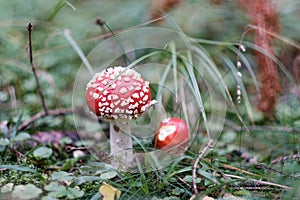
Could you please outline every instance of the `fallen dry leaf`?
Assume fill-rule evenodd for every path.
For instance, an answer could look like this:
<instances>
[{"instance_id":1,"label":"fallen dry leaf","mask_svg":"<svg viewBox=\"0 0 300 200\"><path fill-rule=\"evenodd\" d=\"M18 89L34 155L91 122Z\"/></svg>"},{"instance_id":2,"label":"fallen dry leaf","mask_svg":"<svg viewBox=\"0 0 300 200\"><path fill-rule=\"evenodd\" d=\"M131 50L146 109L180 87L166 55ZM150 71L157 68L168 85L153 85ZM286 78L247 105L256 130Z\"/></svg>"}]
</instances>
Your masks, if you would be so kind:
<instances>
[{"instance_id":1,"label":"fallen dry leaf","mask_svg":"<svg viewBox=\"0 0 300 200\"><path fill-rule=\"evenodd\" d=\"M99 191L99 192L102 196L102 199L105 200L118 200L120 198L121 192L121 191L113 187L107 183L106 182L102 182L104 183L100 186Z\"/></svg>"}]
</instances>

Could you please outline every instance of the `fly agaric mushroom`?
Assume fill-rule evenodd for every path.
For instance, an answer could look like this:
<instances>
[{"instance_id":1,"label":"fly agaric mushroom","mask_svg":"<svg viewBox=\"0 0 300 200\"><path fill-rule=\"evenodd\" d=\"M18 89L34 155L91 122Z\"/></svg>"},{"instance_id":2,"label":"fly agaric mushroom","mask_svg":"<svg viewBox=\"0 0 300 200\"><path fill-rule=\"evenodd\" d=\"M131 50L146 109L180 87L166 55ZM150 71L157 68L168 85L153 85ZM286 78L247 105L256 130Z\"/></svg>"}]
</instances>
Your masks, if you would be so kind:
<instances>
[{"instance_id":1,"label":"fly agaric mushroom","mask_svg":"<svg viewBox=\"0 0 300 200\"><path fill-rule=\"evenodd\" d=\"M189 133L187 124L181 119L179 118L168 118L161 122L159 128L156 132L154 136L154 144L155 148L163 150L168 150L176 146L180 147L181 150L186 148L188 147L189 137Z\"/></svg>"},{"instance_id":2,"label":"fly agaric mushroom","mask_svg":"<svg viewBox=\"0 0 300 200\"><path fill-rule=\"evenodd\" d=\"M117 168L122 166L124 170L129 167L128 164L132 164L134 159L132 141L130 134L130 120L135 119L149 108L156 101L151 101L151 94L149 86L149 82L144 80L138 72L133 69L126 69L120 66L107 69L94 75L87 85L86 94L86 99L89 109L100 118L110 121L110 148L112 159L112 165Z\"/></svg>"}]
</instances>

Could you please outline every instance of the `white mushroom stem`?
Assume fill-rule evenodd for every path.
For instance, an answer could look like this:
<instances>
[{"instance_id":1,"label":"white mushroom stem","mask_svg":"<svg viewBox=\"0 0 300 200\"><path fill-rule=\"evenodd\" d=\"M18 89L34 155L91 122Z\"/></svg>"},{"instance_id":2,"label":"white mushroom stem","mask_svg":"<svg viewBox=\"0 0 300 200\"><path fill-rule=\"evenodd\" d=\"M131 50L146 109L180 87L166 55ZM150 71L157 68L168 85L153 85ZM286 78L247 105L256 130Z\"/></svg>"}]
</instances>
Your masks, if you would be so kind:
<instances>
[{"instance_id":1,"label":"white mushroom stem","mask_svg":"<svg viewBox=\"0 0 300 200\"><path fill-rule=\"evenodd\" d=\"M111 122L110 123L110 148L112 159L112 163L113 167L123 170L125 170L133 166L134 157L133 150L130 126L130 123L128 119L117 119Z\"/></svg>"}]
</instances>

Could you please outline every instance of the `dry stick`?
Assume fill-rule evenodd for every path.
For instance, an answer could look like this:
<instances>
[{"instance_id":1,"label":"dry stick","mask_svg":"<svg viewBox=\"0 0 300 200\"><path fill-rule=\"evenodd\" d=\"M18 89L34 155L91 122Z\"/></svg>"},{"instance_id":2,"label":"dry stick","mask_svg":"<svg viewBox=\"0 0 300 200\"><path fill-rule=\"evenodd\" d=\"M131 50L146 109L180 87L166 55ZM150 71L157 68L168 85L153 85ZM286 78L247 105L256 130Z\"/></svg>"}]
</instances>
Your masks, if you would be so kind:
<instances>
[{"instance_id":1,"label":"dry stick","mask_svg":"<svg viewBox=\"0 0 300 200\"><path fill-rule=\"evenodd\" d=\"M192 181L194 193L196 196L199 193L197 189L196 179L197 175L196 176L197 166L200 160L204 155L206 151L210 148L211 148L213 141L214 140L209 140L205 146L204 147L202 151L200 150L199 150L197 159L196 159L194 164L192 168Z\"/></svg>"},{"instance_id":2,"label":"dry stick","mask_svg":"<svg viewBox=\"0 0 300 200\"><path fill-rule=\"evenodd\" d=\"M75 112L77 112L71 109L57 109L53 110L48 110L47 113L44 111L40 112L36 114L32 117L26 121L25 121L19 125L18 130L19 131L26 129L27 127L35 121L39 119L50 115L53 116L58 116L62 115L71 114Z\"/></svg>"},{"instance_id":3,"label":"dry stick","mask_svg":"<svg viewBox=\"0 0 300 200\"><path fill-rule=\"evenodd\" d=\"M180 177L176 177L176 178L190 189L192 189L192 188L185 180Z\"/></svg>"},{"instance_id":4,"label":"dry stick","mask_svg":"<svg viewBox=\"0 0 300 200\"><path fill-rule=\"evenodd\" d=\"M12 109L17 109L17 102L16 97L15 90L14 86L10 86L9 85L8 90L10 97L11 101L11 105Z\"/></svg>"},{"instance_id":5,"label":"dry stick","mask_svg":"<svg viewBox=\"0 0 300 200\"><path fill-rule=\"evenodd\" d=\"M46 106L44 96L41 90L41 89L38 77L37 75L35 66L33 62L32 49L32 43L31 34L33 26L30 22L27 27L28 35L29 48L28 51L29 61L31 65L32 69L35 79L37 86L38 93L40 97L42 104L42 106L44 110L45 115L48 115L48 110Z\"/></svg>"},{"instance_id":6,"label":"dry stick","mask_svg":"<svg viewBox=\"0 0 300 200\"><path fill-rule=\"evenodd\" d=\"M286 190L290 190L292 188L284 185L283 185L275 183L259 180L254 179L250 178L247 178L235 175L229 174L222 174L226 177L238 179L242 180L246 180L253 181L255 183L263 185L267 185L276 187L281 188Z\"/></svg>"},{"instance_id":7,"label":"dry stick","mask_svg":"<svg viewBox=\"0 0 300 200\"><path fill-rule=\"evenodd\" d=\"M287 156L279 157L271 161L271 164L274 164L282 162L289 160L298 160L300 158L300 154L296 154Z\"/></svg>"}]
</instances>

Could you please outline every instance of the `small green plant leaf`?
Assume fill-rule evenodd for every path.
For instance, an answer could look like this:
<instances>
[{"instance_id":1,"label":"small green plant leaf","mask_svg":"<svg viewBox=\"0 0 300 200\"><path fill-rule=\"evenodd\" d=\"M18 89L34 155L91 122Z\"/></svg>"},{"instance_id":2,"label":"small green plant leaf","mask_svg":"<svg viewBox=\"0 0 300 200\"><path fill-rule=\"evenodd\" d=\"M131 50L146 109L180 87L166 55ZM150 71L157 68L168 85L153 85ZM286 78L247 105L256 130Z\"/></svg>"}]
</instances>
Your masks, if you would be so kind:
<instances>
[{"instance_id":1,"label":"small green plant leaf","mask_svg":"<svg viewBox=\"0 0 300 200\"><path fill-rule=\"evenodd\" d=\"M63 138L59 140L59 143L62 145L68 144L72 144L72 139L68 137L63 137Z\"/></svg>"},{"instance_id":2,"label":"small green plant leaf","mask_svg":"<svg viewBox=\"0 0 300 200\"><path fill-rule=\"evenodd\" d=\"M8 183L1 188L1 193L11 192L13 188L14 184L12 183Z\"/></svg>"},{"instance_id":3,"label":"small green plant leaf","mask_svg":"<svg viewBox=\"0 0 300 200\"><path fill-rule=\"evenodd\" d=\"M10 141L6 138L0 138L0 146L6 146L10 144Z\"/></svg>"},{"instance_id":4,"label":"small green plant leaf","mask_svg":"<svg viewBox=\"0 0 300 200\"><path fill-rule=\"evenodd\" d=\"M71 176L72 175L66 172L62 171L60 172L55 172L51 175L51 179L54 180L65 181L69 181L73 180L73 178L75 177Z\"/></svg>"},{"instance_id":5,"label":"small green plant leaf","mask_svg":"<svg viewBox=\"0 0 300 200\"><path fill-rule=\"evenodd\" d=\"M36 187L36 186L32 184L28 184L26 185L17 185L14 190L12 194L13 198L24 199L24 200L29 199L37 198L42 192L42 190L41 189Z\"/></svg>"},{"instance_id":6,"label":"small green plant leaf","mask_svg":"<svg viewBox=\"0 0 300 200\"><path fill-rule=\"evenodd\" d=\"M181 194L182 193L184 193L184 189L177 187L175 187L172 191L173 196L174 195L178 195L177 196Z\"/></svg>"},{"instance_id":7,"label":"small green plant leaf","mask_svg":"<svg viewBox=\"0 0 300 200\"><path fill-rule=\"evenodd\" d=\"M199 169L198 172L200 174L204 177L207 179L205 180L208 180L214 183L218 183L219 182L212 174L205 171L201 169Z\"/></svg>"},{"instance_id":8,"label":"small green plant leaf","mask_svg":"<svg viewBox=\"0 0 300 200\"><path fill-rule=\"evenodd\" d=\"M189 183L192 183L193 179L191 175L187 175L182 179L185 181ZM200 183L201 182L201 178L196 178L196 183Z\"/></svg>"},{"instance_id":9,"label":"small green plant leaf","mask_svg":"<svg viewBox=\"0 0 300 200\"><path fill-rule=\"evenodd\" d=\"M42 197L42 199L40 200L56 200L58 198L50 196L49 195L47 196Z\"/></svg>"},{"instance_id":10,"label":"small green plant leaf","mask_svg":"<svg viewBox=\"0 0 300 200\"><path fill-rule=\"evenodd\" d=\"M84 192L75 187L76 188L69 188L67 189L67 193L66 193L68 198L71 199L73 199L81 197L84 195Z\"/></svg>"},{"instance_id":11,"label":"small green plant leaf","mask_svg":"<svg viewBox=\"0 0 300 200\"><path fill-rule=\"evenodd\" d=\"M40 147L36 149L35 149L33 153L34 157L36 157L38 159L49 158L52 154L53 152L51 148L45 147Z\"/></svg>"},{"instance_id":12,"label":"small green plant leaf","mask_svg":"<svg viewBox=\"0 0 300 200\"><path fill-rule=\"evenodd\" d=\"M66 190L65 186L61 185L56 182L51 182L51 183L45 186L44 188L45 190L50 192L57 191L62 191Z\"/></svg>"},{"instance_id":13,"label":"small green plant leaf","mask_svg":"<svg viewBox=\"0 0 300 200\"><path fill-rule=\"evenodd\" d=\"M25 132L20 132L16 137L11 140L14 141L23 141L31 138L30 134L29 134Z\"/></svg>"},{"instance_id":14,"label":"small green plant leaf","mask_svg":"<svg viewBox=\"0 0 300 200\"><path fill-rule=\"evenodd\" d=\"M49 197L56 198L61 198L67 195L66 194L66 192L67 194L66 189L65 190L50 192L49 192L47 196Z\"/></svg>"},{"instance_id":15,"label":"small green plant leaf","mask_svg":"<svg viewBox=\"0 0 300 200\"><path fill-rule=\"evenodd\" d=\"M72 186L77 186L82 184L86 182L99 181L104 180L98 176L80 176L80 177L73 182L72 181Z\"/></svg>"},{"instance_id":16,"label":"small green plant leaf","mask_svg":"<svg viewBox=\"0 0 300 200\"><path fill-rule=\"evenodd\" d=\"M100 178L104 180L106 180L114 178L116 175L117 177L117 172L113 171L109 171L111 172L107 172L100 175Z\"/></svg>"},{"instance_id":17,"label":"small green plant leaf","mask_svg":"<svg viewBox=\"0 0 300 200\"><path fill-rule=\"evenodd\" d=\"M72 158L68 159L67 159L62 166L60 170L65 171L66 171L73 167L76 163L78 159Z\"/></svg>"}]
</instances>

